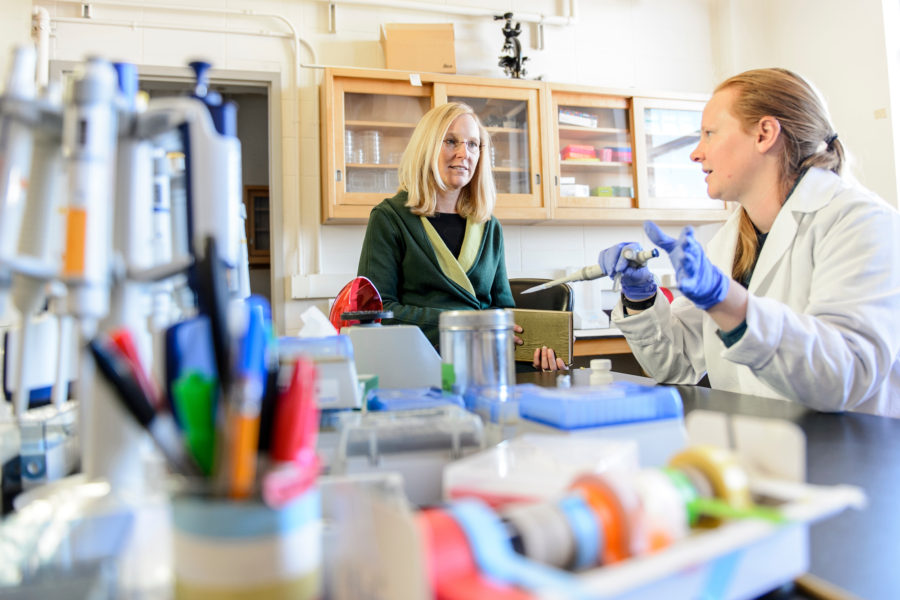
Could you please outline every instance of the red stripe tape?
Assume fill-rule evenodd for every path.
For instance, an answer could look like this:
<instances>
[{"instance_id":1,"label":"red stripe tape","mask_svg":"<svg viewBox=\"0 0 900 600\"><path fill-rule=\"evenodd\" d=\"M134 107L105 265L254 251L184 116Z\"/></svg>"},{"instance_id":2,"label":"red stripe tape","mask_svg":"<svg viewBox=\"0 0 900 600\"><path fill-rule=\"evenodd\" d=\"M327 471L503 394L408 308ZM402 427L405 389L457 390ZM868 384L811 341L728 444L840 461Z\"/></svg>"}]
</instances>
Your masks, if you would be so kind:
<instances>
[{"instance_id":1,"label":"red stripe tape","mask_svg":"<svg viewBox=\"0 0 900 600\"><path fill-rule=\"evenodd\" d=\"M464 532L451 515L440 509L427 509L417 513L416 520L417 526L422 538L425 551L425 563L429 583L437 600L468 600L484 598L495 600L529 600L533 596L517 588L494 582L482 576L478 571Z\"/></svg>"}]
</instances>

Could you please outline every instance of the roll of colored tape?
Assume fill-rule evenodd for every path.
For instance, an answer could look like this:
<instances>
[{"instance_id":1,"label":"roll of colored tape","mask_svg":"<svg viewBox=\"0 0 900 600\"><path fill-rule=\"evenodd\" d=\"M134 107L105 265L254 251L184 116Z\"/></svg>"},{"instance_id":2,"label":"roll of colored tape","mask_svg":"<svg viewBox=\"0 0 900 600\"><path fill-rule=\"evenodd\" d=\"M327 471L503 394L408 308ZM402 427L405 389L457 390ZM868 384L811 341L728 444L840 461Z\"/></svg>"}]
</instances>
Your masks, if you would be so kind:
<instances>
[{"instance_id":1,"label":"roll of colored tape","mask_svg":"<svg viewBox=\"0 0 900 600\"><path fill-rule=\"evenodd\" d=\"M465 535L451 515L440 509L427 509L417 513L416 521L425 549L425 563L429 581L433 590L437 590L443 585L461 577L477 573L477 568Z\"/></svg>"},{"instance_id":2,"label":"roll of colored tape","mask_svg":"<svg viewBox=\"0 0 900 600\"><path fill-rule=\"evenodd\" d=\"M687 536L688 532L688 517L682 493L665 473L658 469L643 469L635 474L635 488L641 500L647 526L649 550L654 551L662 549Z\"/></svg>"},{"instance_id":3,"label":"roll of colored tape","mask_svg":"<svg viewBox=\"0 0 900 600\"><path fill-rule=\"evenodd\" d=\"M575 551L573 559L568 568L578 571L590 568L598 564L600 559L600 549L602 545L602 531L597 517L580 493L572 493L559 500L558 504L566 518L575 540Z\"/></svg>"},{"instance_id":4,"label":"roll of colored tape","mask_svg":"<svg viewBox=\"0 0 900 600\"><path fill-rule=\"evenodd\" d=\"M753 505L749 489L749 482L746 472L739 463L735 455L727 450L711 446L698 445L687 448L671 458L669 464L673 468L689 467L700 471L711 484L716 497L722 499L735 508L748 508Z\"/></svg>"},{"instance_id":5,"label":"roll of colored tape","mask_svg":"<svg viewBox=\"0 0 900 600\"><path fill-rule=\"evenodd\" d=\"M564 513L556 504L547 502L509 506L502 514L513 524L521 537L525 556L538 562L560 568L565 568L573 561L575 553L575 539Z\"/></svg>"},{"instance_id":6,"label":"roll of colored tape","mask_svg":"<svg viewBox=\"0 0 900 600\"><path fill-rule=\"evenodd\" d=\"M581 492L586 502L594 512L601 526L603 539L601 549L602 564L614 563L630 557L629 544L630 530L623 506L612 489L600 476L593 474L579 476L571 485L570 488Z\"/></svg>"},{"instance_id":7,"label":"roll of colored tape","mask_svg":"<svg viewBox=\"0 0 900 600\"><path fill-rule=\"evenodd\" d=\"M426 566L432 591L432 596L440 600L466 600L472 598L488 598L500 600L530 600L530 595L512 586L500 584L484 578L479 572L464 532L453 517L442 509L429 509L418 513L416 517L417 526L423 541Z\"/></svg>"},{"instance_id":8,"label":"roll of colored tape","mask_svg":"<svg viewBox=\"0 0 900 600\"><path fill-rule=\"evenodd\" d=\"M660 471L669 478L679 493L684 507L688 525L693 526L698 521L699 516L693 503L699 495L696 489L688 477L683 470L671 468L664 468Z\"/></svg>"},{"instance_id":9,"label":"roll of colored tape","mask_svg":"<svg viewBox=\"0 0 900 600\"><path fill-rule=\"evenodd\" d=\"M695 491L698 497L707 498L717 498L711 482L701 471L693 467L686 465L681 465L676 470L683 473Z\"/></svg>"},{"instance_id":10,"label":"roll of colored tape","mask_svg":"<svg viewBox=\"0 0 900 600\"><path fill-rule=\"evenodd\" d=\"M570 574L530 560L514 552L510 544L507 531L496 514L484 503L475 499L468 499L451 504L448 510L464 531L478 566L482 574L497 581L520 586L528 590L539 590L557 597L575 598L581 596L583 592L577 580Z\"/></svg>"}]
</instances>

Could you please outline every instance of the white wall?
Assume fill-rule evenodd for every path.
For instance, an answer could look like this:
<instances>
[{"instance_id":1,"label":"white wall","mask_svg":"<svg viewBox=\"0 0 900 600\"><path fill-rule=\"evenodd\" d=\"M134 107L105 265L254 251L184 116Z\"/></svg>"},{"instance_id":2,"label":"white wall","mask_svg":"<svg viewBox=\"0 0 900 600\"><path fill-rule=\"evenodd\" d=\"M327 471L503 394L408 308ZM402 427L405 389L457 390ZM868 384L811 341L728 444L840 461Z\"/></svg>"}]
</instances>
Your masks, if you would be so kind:
<instances>
[{"instance_id":1,"label":"white wall","mask_svg":"<svg viewBox=\"0 0 900 600\"><path fill-rule=\"evenodd\" d=\"M338 5L336 34L328 31L328 4L314 0L261 0L252 2L252 12L276 14L279 18L237 14L249 4L239 0L183 0L177 8L146 2L123 7L92 2L94 21L60 22L57 18L78 18L80 2L34 2L48 8L55 20L50 58L77 61L91 54L153 66L181 66L194 57L205 57L222 69L280 72L281 127L272 144L280 144L281 160L273 165L272 202L282 202L273 234L278 261L273 265L273 296L280 332L297 330L299 313L312 302L327 308L327 300L291 299L291 279L340 281L355 273L363 226L320 226L318 69L295 69L296 62L359 67L384 67L378 25L387 22L454 22L459 73L502 77L496 62L503 39L499 24L486 17L472 18L421 11ZM687 92L709 92L717 81L741 68L778 62L811 76L830 100L841 137L861 156L864 169L859 178L889 199L896 200L893 142L880 129L889 130L889 119L874 120L873 110L888 106L886 94L883 29L878 0L845 3L838 0L580 0L576 26L545 28L545 50L530 47L534 26L524 26L523 41L530 75L569 83ZM600 249L622 239L644 239L639 227L565 226L506 226L507 258L510 276L560 274L563 267L592 263ZM561 0L460 0L452 6L487 7L498 12L558 14L568 3ZM286 19L315 53L302 44L296 56L290 39L257 35L287 33ZM407 4L435 5L432 0L409 0ZM208 12L184 12L187 7L203 8ZM822 7L814 16L806 13L812 6Z\"/></svg>"},{"instance_id":2,"label":"white wall","mask_svg":"<svg viewBox=\"0 0 900 600\"><path fill-rule=\"evenodd\" d=\"M11 50L16 46L30 42L31 4L20 0L0 0L0 43L0 88L5 87L6 79L8 75L9 59Z\"/></svg>"},{"instance_id":3,"label":"white wall","mask_svg":"<svg viewBox=\"0 0 900 600\"><path fill-rule=\"evenodd\" d=\"M722 58L718 65L717 80L750 68L776 66L790 69L809 79L826 98L835 128L851 155L850 171L865 185L896 206L898 201L897 156L894 141L895 118L891 109L890 79L898 77L890 67L885 28L892 29L895 41L900 30L896 17L892 21L884 17L884 6L896 6L896 0L722 0L716 3L716 21L728 33L716 40L716 51ZM893 41L892 58L896 58L897 42Z\"/></svg>"},{"instance_id":4,"label":"white wall","mask_svg":"<svg viewBox=\"0 0 900 600\"><path fill-rule=\"evenodd\" d=\"M528 77L542 76L546 80L588 85L688 92L706 92L713 86L714 78L709 2L705 0L610 0L602 2L583 0L578 4L577 25L566 27L544 27L544 51L532 48L536 27L523 25L523 51L528 58ZM437 14L339 7L337 39L356 40L355 44L341 43L326 37L320 49L319 63L382 68L383 61L377 25L383 22L454 22L459 74L504 77L496 62L502 44L501 23L486 18L470 19ZM560 276L566 267L579 267L596 262L597 252L612 243L626 239L645 239L640 227L564 226L504 226L509 276ZM321 228L321 271L327 274L338 273L348 277L355 274L364 226L327 226ZM506 11L558 14L559 6L567 3L536 0L486 1L472 6L488 6L500 13ZM318 198L318 163L303 162L302 195ZM302 230L307 232L310 220L304 218ZM314 273L317 265L300 265Z\"/></svg>"},{"instance_id":5,"label":"white wall","mask_svg":"<svg viewBox=\"0 0 900 600\"><path fill-rule=\"evenodd\" d=\"M31 7L29 3L13 0L0 0L0 92L5 88L8 75L9 61L12 49L18 45L30 42ZM9 325L12 319L11 309L4 311L0 305L0 334L4 327Z\"/></svg>"}]
</instances>

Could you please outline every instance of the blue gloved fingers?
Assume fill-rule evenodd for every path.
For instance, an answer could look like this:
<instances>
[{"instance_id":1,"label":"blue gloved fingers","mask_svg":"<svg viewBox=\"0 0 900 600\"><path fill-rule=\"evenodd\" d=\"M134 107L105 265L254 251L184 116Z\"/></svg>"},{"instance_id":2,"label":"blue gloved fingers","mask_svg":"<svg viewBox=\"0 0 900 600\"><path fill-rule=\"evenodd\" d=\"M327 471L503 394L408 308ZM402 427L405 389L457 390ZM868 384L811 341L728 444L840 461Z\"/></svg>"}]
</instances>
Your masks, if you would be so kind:
<instances>
[{"instance_id":1,"label":"blue gloved fingers","mask_svg":"<svg viewBox=\"0 0 900 600\"><path fill-rule=\"evenodd\" d=\"M626 247L630 247L640 251L642 246L635 242L624 242L609 247L599 253L598 259L598 263L603 269L605 274L611 278L618 274L622 273L624 269L630 265L629 261L622 256L622 252Z\"/></svg>"},{"instance_id":2,"label":"blue gloved fingers","mask_svg":"<svg viewBox=\"0 0 900 600\"><path fill-rule=\"evenodd\" d=\"M725 299L730 283L730 279L708 259L700 243L695 239L693 228L689 226L683 229L677 241L671 250L667 250L671 261L675 269L679 290L699 308L705 311Z\"/></svg>"},{"instance_id":3,"label":"blue gloved fingers","mask_svg":"<svg viewBox=\"0 0 900 600\"><path fill-rule=\"evenodd\" d=\"M622 248L627 244L625 243L620 243L609 247L601 251L598 256L598 264L602 267L605 274L612 277L616 274L616 266L620 257Z\"/></svg>"},{"instance_id":4,"label":"blue gloved fingers","mask_svg":"<svg viewBox=\"0 0 900 600\"><path fill-rule=\"evenodd\" d=\"M662 232L662 231L656 224L651 221L646 221L644 224L644 230L653 243L667 252L671 252L675 248L679 241Z\"/></svg>"},{"instance_id":5,"label":"blue gloved fingers","mask_svg":"<svg viewBox=\"0 0 900 600\"><path fill-rule=\"evenodd\" d=\"M694 237L693 230L689 225L682 230L677 243L680 254L680 264L675 266L685 280L693 280L697 274L701 264L703 256L702 249Z\"/></svg>"},{"instance_id":6,"label":"blue gloved fingers","mask_svg":"<svg viewBox=\"0 0 900 600\"><path fill-rule=\"evenodd\" d=\"M640 252L642 249L641 244L634 242L624 244L620 250L618 259L615 267L616 273L624 273L626 269L633 268L631 262L623 256L625 249L634 249L635 253Z\"/></svg>"},{"instance_id":7,"label":"blue gloved fingers","mask_svg":"<svg viewBox=\"0 0 900 600\"><path fill-rule=\"evenodd\" d=\"M638 267L629 265L622 273L622 276L620 281L623 294L630 300L637 301L645 300L655 295L657 290L657 286L655 278L646 266L640 266Z\"/></svg>"}]
</instances>

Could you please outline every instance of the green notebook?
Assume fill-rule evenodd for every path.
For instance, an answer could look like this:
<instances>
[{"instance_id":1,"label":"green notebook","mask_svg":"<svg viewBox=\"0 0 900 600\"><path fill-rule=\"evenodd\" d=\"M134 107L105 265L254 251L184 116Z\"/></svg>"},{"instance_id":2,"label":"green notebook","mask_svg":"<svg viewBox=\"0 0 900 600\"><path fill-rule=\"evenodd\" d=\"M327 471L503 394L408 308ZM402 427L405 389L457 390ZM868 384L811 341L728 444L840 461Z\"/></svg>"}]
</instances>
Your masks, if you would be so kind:
<instances>
[{"instance_id":1,"label":"green notebook","mask_svg":"<svg viewBox=\"0 0 900 600\"><path fill-rule=\"evenodd\" d=\"M533 362L535 348L546 346L554 350L557 357L562 358L567 365L571 364L573 356L573 316L571 311L565 311L522 309L513 309L514 315L514 322L523 328L523 332L519 335L523 340L524 344L515 348L515 361Z\"/></svg>"}]
</instances>

